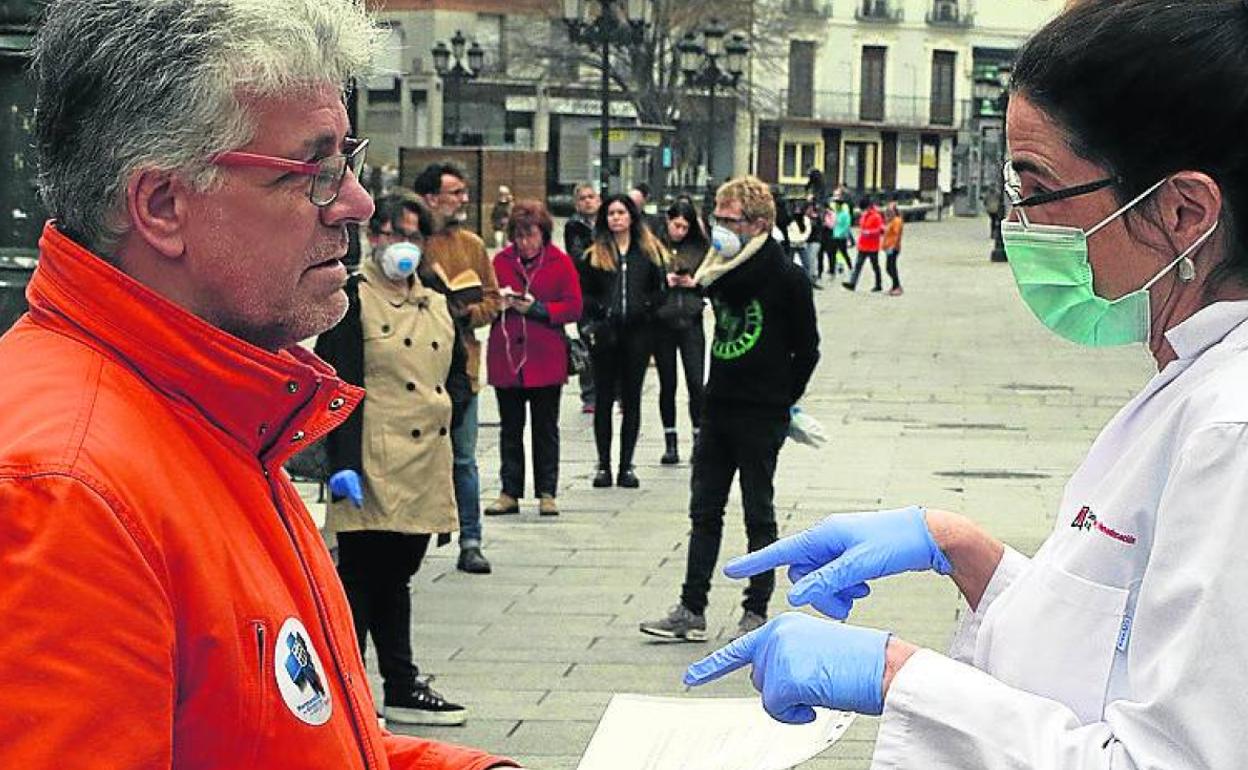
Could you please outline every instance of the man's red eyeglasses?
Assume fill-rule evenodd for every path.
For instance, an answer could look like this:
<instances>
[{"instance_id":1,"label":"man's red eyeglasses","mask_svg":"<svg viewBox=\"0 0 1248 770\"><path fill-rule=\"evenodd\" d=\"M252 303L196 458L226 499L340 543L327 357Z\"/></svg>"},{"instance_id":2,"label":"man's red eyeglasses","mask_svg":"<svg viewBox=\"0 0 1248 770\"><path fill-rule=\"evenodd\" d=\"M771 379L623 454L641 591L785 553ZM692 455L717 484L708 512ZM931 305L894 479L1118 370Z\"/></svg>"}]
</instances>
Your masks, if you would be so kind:
<instances>
[{"instance_id":1,"label":"man's red eyeglasses","mask_svg":"<svg viewBox=\"0 0 1248 770\"><path fill-rule=\"evenodd\" d=\"M230 167L252 167L273 169L312 177L308 198L317 208L331 205L338 197L342 182L348 169L357 179L364 162L368 140L349 137L343 140L343 153L331 156L315 161L302 161L237 151L226 151L212 160L215 165Z\"/></svg>"}]
</instances>

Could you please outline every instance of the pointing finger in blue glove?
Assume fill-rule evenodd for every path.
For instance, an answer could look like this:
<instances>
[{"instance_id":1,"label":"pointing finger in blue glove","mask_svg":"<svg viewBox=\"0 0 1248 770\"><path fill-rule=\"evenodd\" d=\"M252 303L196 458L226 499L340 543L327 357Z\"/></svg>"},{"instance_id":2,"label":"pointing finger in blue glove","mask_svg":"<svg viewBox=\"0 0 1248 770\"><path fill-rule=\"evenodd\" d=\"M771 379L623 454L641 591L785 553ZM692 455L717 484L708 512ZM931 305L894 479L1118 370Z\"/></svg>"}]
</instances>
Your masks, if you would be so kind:
<instances>
[{"instance_id":1,"label":"pointing finger in blue glove","mask_svg":"<svg viewBox=\"0 0 1248 770\"><path fill-rule=\"evenodd\" d=\"M854 600L867 594L866 582L887 575L931 569L941 574L950 574L952 567L933 539L927 526L924 507L912 506L903 509L851 514L835 514L809 529L732 560L723 569L730 578L742 578L787 565L794 584L788 595L793 606L810 604L825 615L839 619L847 617Z\"/></svg>"},{"instance_id":2,"label":"pointing finger in blue glove","mask_svg":"<svg viewBox=\"0 0 1248 770\"><path fill-rule=\"evenodd\" d=\"M761 695L764 709L774 718L783 722L797 724L810 722L816 717L813 707L818 706L876 715L882 712L885 651L890 634L878 630L845 625L798 613L784 613L761 627L731 642L688 668L683 679L686 685L695 686L710 682L747 665L752 665L752 682Z\"/></svg>"}]
</instances>

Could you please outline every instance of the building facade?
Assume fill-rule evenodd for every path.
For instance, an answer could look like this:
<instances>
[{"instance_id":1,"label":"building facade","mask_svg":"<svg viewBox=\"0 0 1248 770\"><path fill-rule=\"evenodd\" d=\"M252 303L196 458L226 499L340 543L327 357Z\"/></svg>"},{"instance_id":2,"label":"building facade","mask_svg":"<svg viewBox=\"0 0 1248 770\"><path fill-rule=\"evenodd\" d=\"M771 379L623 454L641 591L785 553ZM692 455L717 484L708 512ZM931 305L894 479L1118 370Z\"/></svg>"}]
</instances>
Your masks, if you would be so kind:
<instances>
[{"instance_id":1,"label":"building facade","mask_svg":"<svg viewBox=\"0 0 1248 770\"><path fill-rule=\"evenodd\" d=\"M389 36L381 72L357 89L355 112L356 129L370 137L370 164L397 166L403 147L477 146L531 150L546 153L548 193L553 197L569 194L574 183L599 179L601 98L599 70L584 64L587 52L572 43L560 15L561 4L552 0L370 0L370 7ZM708 174L720 178L750 170L751 122L737 97L721 88L716 99L715 127L709 126L707 93L691 91L679 119L715 143L713 172L698 164L706 153L683 153L673 140L675 125L644 125L630 97L613 82L610 91L609 166L613 189L626 189L637 182L661 179L668 184L696 188ZM439 42L449 47L456 34L482 50L482 72L472 79L438 76L432 51Z\"/></svg>"},{"instance_id":2,"label":"building facade","mask_svg":"<svg viewBox=\"0 0 1248 770\"><path fill-rule=\"evenodd\" d=\"M758 175L795 193L805 184L810 168L820 169L829 187L841 183L857 193L899 192L937 201L970 197L985 184L985 136L991 146L994 125L999 148L1001 118L998 99L1011 56L1029 34L1062 9L1060 0L770 0L782 4L793 29L786 51L772 52L772 60L759 68L760 90L775 97L760 104L756 154ZM973 160L967 149L971 144L978 148Z\"/></svg>"},{"instance_id":3,"label":"building facade","mask_svg":"<svg viewBox=\"0 0 1248 770\"><path fill-rule=\"evenodd\" d=\"M546 154L548 193L569 193L576 182L598 180L601 97L597 71L584 65L558 13L559 4L545 0L387 0L376 2L373 12L388 32L387 57L379 74L358 90L356 111L357 129L371 137L370 158L376 164L397 165L402 147L473 146L538 151ZM625 187L644 178L652 155L659 155L654 131L639 127L637 110L624 94L612 87L610 105L612 125L609 161L614 185ZM478 45L482 55L482 70L473 78L438 76L432 51L439 42L449 47L454 36L461 35L465 46Z\"/></svg>"}]
</instances>

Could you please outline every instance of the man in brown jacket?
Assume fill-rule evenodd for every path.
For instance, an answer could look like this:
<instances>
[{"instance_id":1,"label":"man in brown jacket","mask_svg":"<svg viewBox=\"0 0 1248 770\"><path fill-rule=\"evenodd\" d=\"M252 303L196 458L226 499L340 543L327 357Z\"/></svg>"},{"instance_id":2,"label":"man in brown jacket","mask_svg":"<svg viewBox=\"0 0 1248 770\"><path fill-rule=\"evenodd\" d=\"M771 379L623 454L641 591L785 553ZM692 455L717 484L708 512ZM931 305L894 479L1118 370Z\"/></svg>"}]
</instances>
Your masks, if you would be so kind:
<instances>
[{"instance_id":1,"label":"man in brown jacket","mask_svg":"<svg viewBox=\"0 0 1248 770\"><path fill-rule=\"evenodd\" d=\"M464 171L452 162L441 162L428 165L416 178L413 187L433 214L435 232L425 240L424 254L431 268L446 285L451 314L462 327L468 354L468 372L473 391L459 426L452 431L454 459L453 473L460 528L460 554L457 569L474 574L488 574L492 569L481 548L480 482L475 456L478 430L477 394L480 389L480 344L475 337L475 329L489 325L500 312L501 304L496 277L483 240L463 225L469 193Z\"/></svg>"}]
</instances>

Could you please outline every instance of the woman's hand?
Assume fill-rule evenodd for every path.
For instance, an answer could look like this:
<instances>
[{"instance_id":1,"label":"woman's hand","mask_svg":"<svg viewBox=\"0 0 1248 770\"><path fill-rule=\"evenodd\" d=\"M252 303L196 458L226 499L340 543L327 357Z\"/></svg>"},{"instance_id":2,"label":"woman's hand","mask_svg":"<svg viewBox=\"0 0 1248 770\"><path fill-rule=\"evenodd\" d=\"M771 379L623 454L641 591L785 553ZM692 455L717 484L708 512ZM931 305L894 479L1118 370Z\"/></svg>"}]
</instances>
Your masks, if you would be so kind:
<instances>
[{"instance_id":1,"label":"woman's hand","mask_svg":"<svg viewBox=\"0 0 1248 770\"><path fill-rule=\"evenodd\" d=\"M701 685L747 665L752 666L751 681L761 695L764 709L776 720L793 724L809 723L815 719L815 706L875 715L882 713L885 694L892 677L913 651L913 645L896 646L887 632L832 622L797 613L784 613L760 628L735 640L688 668L683 681L688 686Z\"/></svg>"},{"instance_id":2,"label":"woman's hand","mask_svg":"<svg viewBox=\"0 0 1248 770\"><path fill-rule=\"evenodd\" d=\"M928 527L924 507L911 506L903 509L833 515L811 528L776 542L762 549L731 560L723 570L729 578L742 578L787 565L789 577L795 583L787 595L793 607L809 604L825 615L839 619L847 617L854 601L869 594L868 581L907 571L933 570L948 575L953 569Z\"/></svg>"},{"instance_id":3,"label":"woman's hand","mask_svg":"<svg viewBox=\"0 0 1248 770\"><path fill-rule=\"evenodd\" d=\"M691 275L676 273L668 273L666 277L667 285L674 288L692 288L696 287L696 283Z\"/></svg>"},{"instance_id":4,"label":"woman's hand","mask_svg":"<svg viewBox=\"0 0 1248 770\"><path fill-rule=\"evenodd\" d=\"M528 314L530 311L534 302L534 297L530 294L512 295L510 299L510 307L518 312L522 314Z\"/></svg>"}]
</instances>

